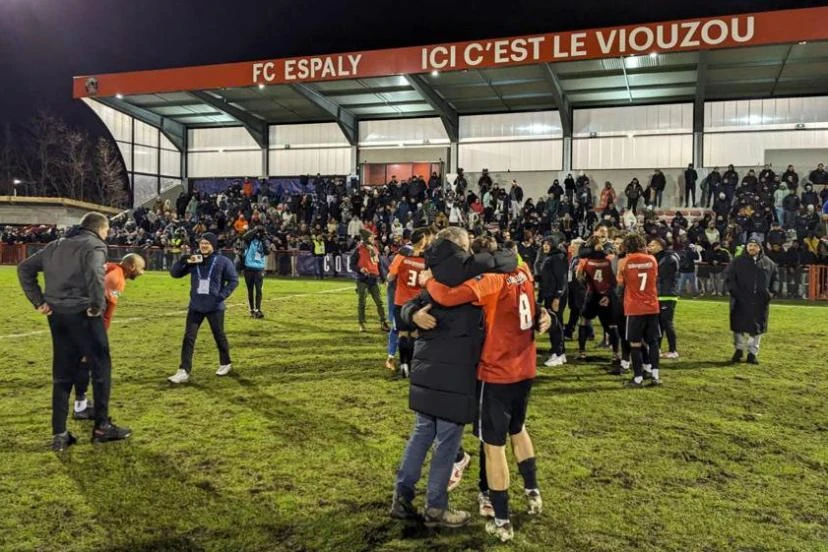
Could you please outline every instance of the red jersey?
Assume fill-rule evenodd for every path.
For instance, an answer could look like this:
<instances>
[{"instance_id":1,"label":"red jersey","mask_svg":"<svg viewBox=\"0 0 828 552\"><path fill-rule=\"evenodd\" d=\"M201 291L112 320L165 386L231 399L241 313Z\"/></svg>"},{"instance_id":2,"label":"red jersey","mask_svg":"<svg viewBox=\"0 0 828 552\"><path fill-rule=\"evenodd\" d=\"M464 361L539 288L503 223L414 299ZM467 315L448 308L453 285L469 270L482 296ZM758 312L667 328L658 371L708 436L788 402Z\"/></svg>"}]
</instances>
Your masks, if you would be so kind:
<instances>
[{"instance_id":1,"label":"red jersey","mask_svg":"<svg viewBox=\"0 0 828 552\"><path fill-rule=\"evenodd\" d=\"M368 273L365 275L372 277L379 277L379 255L375 246L365 243L359 245L357 249L357 265L356 270L360 272L364 269Z\"/></svg>"},{"instance_id":2,"label":"red jersey","mask_svg":"<svg viewBox=\"0 0 828 552\"><path fill-rule=\"evenodd\" d=\"M628 255L620 260L618 268L618 283L624 286L624 315L629 316L638 316L654 314L660 314L657 287L658 263L654 256L639 252Z\"/></svg>"},{"instance_id":3,"label":"red jersey","mask_svg":"<svg viewBox=\"0 0 828 552\"><path fill-rule=\"evenodd\" d=\"M535 315L534 286L532 275L526 265L522 265L512 274L484 274L463 284L457 288L449 288L433 280L428 281L427 289L436 301L446 306L451 306L471 302L483 307L485 319L485 339L478 369L478 379L487 383L508 384L534 378L536 374L536 350L534 334Z\"/></svg>"},{"instance_id":4,"label":"red jersey","mask_svg":"<svg viewBox=\"0 0 828 552\"><path fill-rule=\"evenodd\" d=\"M615 285L615 280L610 259L605 257L603 258L595 258L581 259L579 268L586 274L586 284L588 293L603 295L608 294Z\"/></svg>"},{"instance_id":5,"label":"red jersey","mask_svg":"<svg viewBox=\"0 0 828 552\"><path fill-rule=\"evenodd\" d=\"M396 285L394 299L395 305L399 306L403 305L413 298L418 295L421 289L418 282L419 273L425 269L425 262L423 257L398 254L394 257L389 269L389 275L396 276Z\"/></svg>"}]
</instances>

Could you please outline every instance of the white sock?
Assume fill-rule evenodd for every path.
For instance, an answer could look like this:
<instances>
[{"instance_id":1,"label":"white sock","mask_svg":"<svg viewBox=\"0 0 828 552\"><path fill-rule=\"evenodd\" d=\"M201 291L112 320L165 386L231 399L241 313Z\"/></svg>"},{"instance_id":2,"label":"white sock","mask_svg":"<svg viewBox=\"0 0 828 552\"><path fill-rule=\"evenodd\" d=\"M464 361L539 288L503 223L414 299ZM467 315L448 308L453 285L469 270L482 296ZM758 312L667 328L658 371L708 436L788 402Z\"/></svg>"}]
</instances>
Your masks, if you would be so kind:
<instances>
[{"instance_id":1,"label":"white sock","mask_svg":"<svg viewBox=\"0 0 828 552\"><path fill-rule=\"evenodd\" d=\"M653 369L652 371L652 375L653 379L658 380L659 378L659 369Z\"/></svg>"},{"instance_id":2,"label":"white sock","mask_svg":"<svg viewBox=\"0 0 828 552\"><path fill-rule=\"evenodd\" d=\"M79 401L76 400L74 403L74 411L76 412L80 412L84 411L87 407L87 399L84 398L83 400Z\"/></svg>"},{"instance_id":3,"label":"white sock","mask_svg":"<svg viewBox=\"0 0 828 552\"><path fill-rule=\"evenodd\" d=\"M643 381L643 377L641 376L638 376L634 377L634 382L637 384L641 384Z\"/></svg>"},{"instance_id":4,"label":"white sock","mask_svg":"<svg viewBox=\"0 0 828 552\"><path fill-rule=\"evenodd\" d=\"M511 521L508 519L499 519L495 518L495 522L496 526L501 527L509 523Z\"/></svg>"}]
</instances>

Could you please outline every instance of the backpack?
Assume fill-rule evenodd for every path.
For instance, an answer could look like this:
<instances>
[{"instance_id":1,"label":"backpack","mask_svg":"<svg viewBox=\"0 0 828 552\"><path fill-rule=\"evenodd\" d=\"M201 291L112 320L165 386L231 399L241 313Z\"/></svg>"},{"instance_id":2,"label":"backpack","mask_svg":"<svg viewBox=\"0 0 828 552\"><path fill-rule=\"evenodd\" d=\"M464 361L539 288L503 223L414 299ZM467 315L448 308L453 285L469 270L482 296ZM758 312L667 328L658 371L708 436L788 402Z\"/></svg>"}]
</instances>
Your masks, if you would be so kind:
<instances>
[{"instance_id":1,"label":"backpack","mask_svg":"<svg viewBox=\"0 0 828 552\"><path fill-rule=\"evenodd\" d=\"M244 259L245 268L252 270L264 270L265 266L265 258L263 251L262 243L258 238L254 238L251 242L247 249Z\"/></svg>"}]
</instances>

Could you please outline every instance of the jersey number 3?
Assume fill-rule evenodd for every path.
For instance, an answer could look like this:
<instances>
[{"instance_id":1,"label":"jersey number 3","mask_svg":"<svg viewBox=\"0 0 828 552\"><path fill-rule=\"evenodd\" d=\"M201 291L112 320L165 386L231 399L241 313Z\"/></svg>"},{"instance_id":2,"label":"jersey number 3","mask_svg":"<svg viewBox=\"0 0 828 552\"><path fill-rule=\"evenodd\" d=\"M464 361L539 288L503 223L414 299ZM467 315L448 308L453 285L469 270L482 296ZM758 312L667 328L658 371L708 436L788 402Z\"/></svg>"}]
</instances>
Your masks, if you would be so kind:
<instances>
[{"instance_id":1,"label":"jersey number 3","mask_svg":"<svg viewBox=\"0 0 828 552\"><path fill-rule=\"evenodd\" d=\"M532 329L534 325L531 309L531 304L528 295L525 293L520 293L519 300L520 330L528 330Z\"/></svg>"},{"instance_id":2,"label":"jersey number 3","mask_svg":"<svg viewBox=\"0 0 828 552\"><path fill-rule=\"evenodd\" d=\"M418 287L418 272L412 270L408 272L408 279L406 283L409 288L413 288Z\"/></svg>"}]
</instances>

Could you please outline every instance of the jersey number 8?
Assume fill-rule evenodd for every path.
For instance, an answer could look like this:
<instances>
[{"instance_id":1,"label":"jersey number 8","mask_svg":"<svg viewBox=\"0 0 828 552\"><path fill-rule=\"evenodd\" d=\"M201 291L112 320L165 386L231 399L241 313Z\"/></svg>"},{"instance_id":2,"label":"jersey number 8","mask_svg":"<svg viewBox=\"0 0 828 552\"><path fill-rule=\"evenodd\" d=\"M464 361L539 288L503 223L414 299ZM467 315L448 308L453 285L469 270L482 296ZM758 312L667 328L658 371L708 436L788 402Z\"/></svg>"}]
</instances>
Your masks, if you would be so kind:
<instances>
[{"instance_id":1,"label":"jersey number 8","mask_svg":"<svg viewBox=\"0 0 828 552\"><path fill-rule=\"evenodd\" d=\"M531 304L528 295L525 293L521 293L519 297L519 304L520 326L520 330L528 330L532 329L534 325L531 309Z\"/></svg>"}]
</instances>

